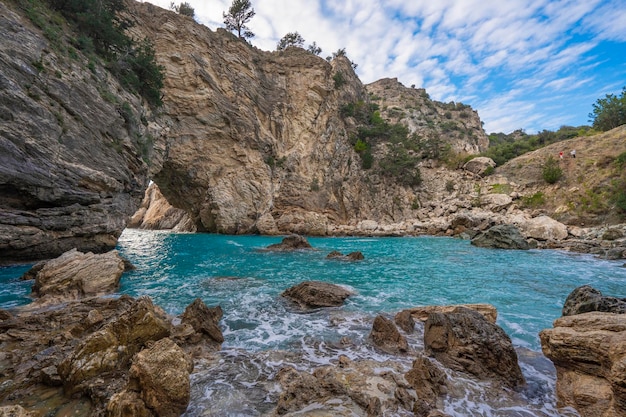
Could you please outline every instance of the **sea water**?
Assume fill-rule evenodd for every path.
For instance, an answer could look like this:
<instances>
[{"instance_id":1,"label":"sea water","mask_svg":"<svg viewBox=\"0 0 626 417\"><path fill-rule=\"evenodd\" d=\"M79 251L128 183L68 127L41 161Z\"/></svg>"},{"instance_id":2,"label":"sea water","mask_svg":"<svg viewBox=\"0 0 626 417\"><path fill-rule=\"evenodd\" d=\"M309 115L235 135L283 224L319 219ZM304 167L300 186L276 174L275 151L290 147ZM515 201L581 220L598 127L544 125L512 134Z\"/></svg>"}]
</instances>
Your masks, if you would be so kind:
<instances>
[{"instance_id":1,"label":"sea water","mask_svg":"<svg viewBox=\"0 0 626 417\"><path fill-rule=\"evenodd\" d=\"M264 251L267 246L280 241L280 237L216 235L127 230L119 238L118 250L137 267L123 275L119 292L135 296L148 295L169 314L178 315L197 297L210 306L220 305L225 314L220 324L225 338L219 360L197 368L192 380L192 399L187 415L255 416L270 410L276 398L276 386L269 382L281 366L290 365L305 371L333 362L342 354L354 359L399 360L375 350L367 341L374 317L380 313L391 317L400 310L416 306L470 303L490 303L498 309L498 323L511 338L518 351L528 386L516 401L484 398L480 385L468 379L461 389L467 393L447 400L444 411L455 416L543 416L576 415L570 410L557 410L554 397L554 368L540 353L539 331L552 327L552 321L560 316L564 300L571 291L580 285L589 284L608 295L625 296L626 272L622 262L597 260L594 256L549 250L497 250L474 247L466 240L436 237L358 238L354 237L308 238L314 250L287 252ZM319 280L344 286L355 293L341 307L303 312L279 296L284 290L305 280ZM0 307L7 308L28 303L31 283L17 280L27 267L0 268ZM345 253L361 251L366 258L360 262L325 258L333 249ZM411 348L418 351L423 347L419 324L416 332L408 338ZM406 369L410 368L411 358L404 358Z\"/></svg>"}]
</instances>

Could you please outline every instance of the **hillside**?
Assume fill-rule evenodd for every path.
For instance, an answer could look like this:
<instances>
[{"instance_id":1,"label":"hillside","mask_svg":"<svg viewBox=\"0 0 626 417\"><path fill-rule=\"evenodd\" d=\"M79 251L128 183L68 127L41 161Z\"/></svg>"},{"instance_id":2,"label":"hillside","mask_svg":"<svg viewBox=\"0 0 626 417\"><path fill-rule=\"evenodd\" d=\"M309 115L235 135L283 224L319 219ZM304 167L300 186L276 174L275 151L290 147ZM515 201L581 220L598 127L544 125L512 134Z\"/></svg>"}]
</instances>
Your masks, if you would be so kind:
<instances>
[{"instance_id":1,"label":"hillside","mask_svg":"<svg viewBox=\"0 0 626 417\"><path fill-rule=\"evenodd\" d=\"M524 195L530 197L539 192L543 194L543 204L538 199L530 206L566 224L581 226L587 226L618 223L624 221L624 212L616 208L612 200L616 193L626 189L624 174L626 167L617 165L616 158L626 151L626 126L622 126L607 132L591 136L577 137L547 146L513 159L495 170L496 176L505 177L501 181L515 184L514 188ZM546 184L542 176L542 168L546 160L550 156L558 160L564 176L554 185ZM570 150L576 150L576 159L570 156ZM559 152L564 153L564 158L559 160Z\"/></svg>"}]
</instances>

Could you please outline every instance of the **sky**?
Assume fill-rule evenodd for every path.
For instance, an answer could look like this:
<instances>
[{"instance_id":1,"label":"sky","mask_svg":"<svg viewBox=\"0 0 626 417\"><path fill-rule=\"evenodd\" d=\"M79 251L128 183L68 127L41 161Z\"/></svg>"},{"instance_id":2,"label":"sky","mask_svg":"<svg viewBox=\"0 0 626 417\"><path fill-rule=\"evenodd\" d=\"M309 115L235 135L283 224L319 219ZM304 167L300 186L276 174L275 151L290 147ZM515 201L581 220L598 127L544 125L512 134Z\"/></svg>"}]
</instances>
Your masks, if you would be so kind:
<instances>
[{"instance_id":1,"label":"sky","mask_svg":"<svg viewBox=\"0 0 626 417\"><path fill-rule=\"evenodd\" d=\"M596 100L610 94L619 95L626 84L626 0L303 0L250 0L256 14L247 25L256 36L249 40L254 46L267 51L275 50L279 40L287 33L298 32L305 40L305 47L314 42L322 49L321 57L327 57L343 47L351 61L357 64L356 72L363 83L370 83L383 78L396 78L407 87L425 88L432 99L445 102L453 101L468 104L477 110L487 133L509 133L520 128L531 134L545 129L555 130L564 125L575 126L591 124L588 116ZM223 14L232 5L232 0L186 0L194 8L196 21L214 30L223 26ZM172 0L148 0L168 9Z\"/></svg>"}]
</instances>

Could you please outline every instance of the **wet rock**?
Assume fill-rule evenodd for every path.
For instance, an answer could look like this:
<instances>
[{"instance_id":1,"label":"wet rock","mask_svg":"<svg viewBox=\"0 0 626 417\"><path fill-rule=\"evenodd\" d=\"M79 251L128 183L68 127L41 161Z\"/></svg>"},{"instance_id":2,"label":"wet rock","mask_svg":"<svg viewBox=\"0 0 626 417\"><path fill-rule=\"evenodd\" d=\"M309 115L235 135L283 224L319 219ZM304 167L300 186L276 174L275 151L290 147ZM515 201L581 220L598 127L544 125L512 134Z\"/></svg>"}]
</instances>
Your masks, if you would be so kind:
<instances>
[{"instance_id":1,"label":"wet rock","mask_svg":"<svg viewBox=\"0 0 626 417\"><path fill-rule=\"evenodd\" d=\"M409 310L403 310L395 315L394 320L396 325L400 328L407 333L413 333L414 330L415 322Z\"/></svg>"},{"instance_id":2,"label":"wet rock","mask_svg":"<svg viewBox=\"0 0 626 417\"><path fill-rule=\"evenodd\" d=\"M374 321L370 335L371 339L377 347L389 353L406 353L408 350L408 343L405 337L400 334L393 321L388 319L381 315L378 315Z\"/></svg>"},{"instance_id":3,"label":"wet rock","mask_svg":"<svg viewBox=\"0 0 626 417\"><path fill-rule=\"evenodd\" d=\"M415 319L425 322L428 318L429 314L434 312L443 313L455 313L460 311L460 309L467 308L476 311L485 317L490 323L495 324L497 319L497 309L492 305L484 303L477 304L465 304L441 306L430 306L416 307L405 310L402 312L407 312Z\"/></svg>"},{"instance_id":4,"label":"wet rock","mask_svg":"<svg viewBox=\"0 0 626 417\"><path fill-rule=\"evenodd\" d=\"M417 398L413 410L416 416L430 416L437 406L437 399L446 392L446 373L434 363L424 356L419 356L413 363L412 368L405 376L407 381L415 391Z\"/></svg>"},{"instance_id":5,"label":"wet rock","mask_svg":"<svg viewBox=\"0 0 626 417\"><path fill-rule=\"evenodd\" d=\"M178 232L196 232L196 226L184 210L171 206L167 200L162 194L157 184L151 183L145 191L143 200L140 207L130 219L128 225L129 228L137 228L151 230L167 230L171 229Z\"/></svg>"},{"instance_id":6,"label":"wet rock","mask_svg":"<svg viewBox=\"0 0 626 417\"><path fill-rule=\"evenodd\" d=\"M308 249L313 249L308 240L302 236L298 235L291 235L282 239L280 243L269 245L265 250L276 251L290 251Z\"/></svg>"},{"instance_id":7,"label":"wet rock","mask_svg":"<svg viewBox=\"0 0 626 417\"><path fill-rule=\"evenodd\" d=\"M569 316L593 311L622 314L626 314L626 298L619 298L607 296L603 296L600 291L588 285L584 285L573 290L568 296L564 304L562 312L562 316Z\"/></svg>"},{"instance_id":8,"label":"wet rock","mask_svg":"<svg viewBox=\"0 0 626 417\"><path fill-rule=\"evenodd\" d=\"M103 254L83 253L73 249L58 257L47 262L36 272L33 293L40 297L47 297L40 302L57 302L110 293L117 289L121 276L125 269L123 260L115 250Z\"/></svg>"},{"instance_id":9,"label":"wet rock","mask_svg":"<svg viewBox=\"0 0 626 417\"><path fill-rule=\"evenodd\" d=\"M352 292L338 285L317 281L306 281L284 291L281 296L288 298L305 308L332 307L342 305L346 298L353 294Z\"/></svg>"},{"instance_id":10,"label":"wet rock","mask_svg":"<svg viewBox=\"0 0 626 417\"><path fill-rule=\"evenodd\" d=\"M129 374L129 379L126 389L113 397L107 406L108 416L125 416L124 407L134 404L138 412L143 415L143 408L149 411L149 416L177 417L181 415L187 408L190 396L190 383L189 376L193 369L193 363L191 359L178 345L168 338L163 338L137 354L134 359Z\"/></svg>"},{"instance_id":11,"label":"wet rock","mask_svg":"<svg viewBox=\"0 0 626 417\"><path fill-rule=\"evenodd\" d=\"M526 250L530 248L529 243L524 238L517 227L513 225L497 225L492 227L485 232L479 234L471 240L471 244L477 246L486 248L509 249L519 249Z\"/></svg>"},{"instance_id":12,"label":"wet rock","mask_svg":"<svg viewBox=\"0 0 626 417\"><path fill-rule=\"evenodd\" d=\"M509 387L516 387L524 384L524 379L517 361L517 355L507 334L498 326L487 321L481 314L469 309L460 308L456 313L431 313L425 323L424 334L425 351L451 369L467 372L483 379L493 379L500 382Z\"/></svg>"},{"instance_id":13,"label":"wet rock","mask_svg":"<svg viewBox=\"0 0 626 417\"><path fill-rule=\"evenodd\" d=\"M190 351L193 351L194 356L199 355L203 352L207 352L219 350L224 340L222 332L219 326L219 320L224 316L220 306L209 308L201 299L197 298L186 308L181 318L181 325L176 328L173 335L174 339Z\"/></svg>"},{"instance_id":14,"label":"wet rock","mask_svg":"<svg viewBox=\"0 0 626 417\"><path fill-rule=\"evenodd\" d=\"M350 253L346 255L338 251L331 251L327 256L328 259L338 259L355 261L364 259L364 255L359 251L355 251Z\"/></svg>"},{"instance_id":15,"label":"wet rock","mask_svg":"<svg viewBox=\"0 0 626 417\"><path fill-rule=\"evenodd\" d=\"M574 408L583 416L626 416L626 315L602 312L589 312L562 317L554 321L554 328L540 331L540 338L543 352L554 364L557 370L557 396L559 406L569 406Z\"/></svg>"},{"instance_id":16,"label":"wet rock","mask_svg":"<svg viewBox=\"0 0 626 417\"><path fill-rule=\"evenodd\" d=\"M62 378L65 391L69 394L76 393L89 393L92 399L99 403L106 403L112 394L120 390L124 373L129 367L132 357L146 346L148 342L160 340L170 334L170 324L162 310L154 305L148 297L142 297L132 303L126 311L100 329L90 334L79 342L73 350L58 366L59 374Z\"/></svg>"}]
</instances>

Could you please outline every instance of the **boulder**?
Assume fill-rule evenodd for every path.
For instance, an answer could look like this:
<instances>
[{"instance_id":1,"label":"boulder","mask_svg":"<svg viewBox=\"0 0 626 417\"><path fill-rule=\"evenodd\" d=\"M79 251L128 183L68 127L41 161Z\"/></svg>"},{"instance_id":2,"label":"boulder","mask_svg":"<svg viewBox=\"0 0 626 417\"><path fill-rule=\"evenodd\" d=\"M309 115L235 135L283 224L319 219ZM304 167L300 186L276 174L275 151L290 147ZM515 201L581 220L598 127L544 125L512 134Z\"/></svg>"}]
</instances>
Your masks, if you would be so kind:
<instances>
[{"instance_id":1,"label":"boulder","mask_svg":"<svg viewBox=\"0 0 626 417\"><path fill-rule=\"evenodd\" d=\"M467 372L481 379L492 379L500 382L504 385L512 388L522 385L525 381L518 363L517 356L509 336L498 326L490 322L477 312L469 309L461 308L454 313L431 313L425 323L424 332L424 343L426 352L451 369Z\"/></svg>"},{"instance_id":2,"label":"boulder","mask_svg":"<svg viewBox=\"0 0 626 417\"><path fill-rule=\"evenodd\" d=\"M480 176L484 176L488 169L492 167L492 169L496 167L496 163L490 158L486 157L477 157L470 160L464 164L463 169L464 169Z\"/></svg>"},{"instance_id":3,"label":"boulder","mask_svg":"<svg viewBox=\"0 0 626 417\"><path fill-rule=\"evenodd\" d=\"M308 240L302 236L298 235L291 235L282 239L280 243L269 245L265 250L276 251L290 251L308 249L313 249Z\"/></svg>"},{"instance_id":4,"label":"boulder","mask_svg":"<svg viewBox=\"0 0 626 417\"><path fill-rule=\"evenodd\" d=\"M132 415L142 415L172 417L180 416L187 408L190 397L190 383L189 376L193 369L193 363L191 359L178 345L168 338L163 338L137 354L133 360L129 375L129 380L125 390L113 396L107 407L108 416L114 417L129 415L124 413L126 407L133 404L137 414Z\"/></svg>"},{"instance_id":5,"label":"boulder","mask_svg":"<svg viewBox=\"0 0 626 417\"><path fill-rule=\"evenodd\" d=\"M187 213L183 210L172 206L162 194L157 184L151 183L145 191L143 200L140 207L130 219L128 225L129 228L137 228L151 230L163 230L174 229L181 232L195 232L197 228L193 223Z\"/></svg>"},{"instance_id":6,"label":"boulder","mask_svg":"<svg viewBox=\"0 0 626 417\"><path fill-rule=\"evenodd\" d=\"M526 250L530 248L529 243L524 238L517 227L513 225L496 225L484 232L479 234L471 240L471 244L477 246L486 248L509 249L519 249Z\"/></svg>"},{"instance_id":7,"label":"boulder","mask_svg":"<svg viewBox=\"0 0 626 417\"><path fill-rule=\"evenodd\" d=\"M132 302L126 311L99 329L78 342L75 347L58 366L58 372L63 382L65 391L69 394L90 392L94 400L106 401L115 392L119 391L115 385L121 382L120 378L125 370L129 368L132 357L141 350L150 342L157 341L170 335L171 326L165 314L160 308L156 307L148 297L142 297Z\"/></svg>"},{"instance_id":8,"label":"boulder","mask_svg":"<svg viewBox=\"0 0 626 417\"><path fill-rule=\"evenodd\" d=\"M413 318L425 322L430 314L434 312L443 313L455 313L465 308L474 310L483 315L487 321L495 325L497 318L497 309L491 304L480 303L478 304L465 304L441 306L430 306L416 307L405 310L404 311L409 313Z\"/></svg>"},{"instance_id":9,"label":"boulder","mask_svg":"<svg viewBox=\"0 0 626 417\"><path fill-rule=\"evenodd\" d=\"M620 239L624 237L624 231L616 227L612 228L609 228L602 234L601 239L611 241Z\"/></svg>"},{"instance_id":10,"label":"boulder","mask_svg":"<svg viewBox=\"0 0 626 417\"><path fill-rule=\"evenodd\" d=\"M364 259L364 255L359 251L355 251L350 253L346 255L338 251L331 251L327 256L328 259L353 260L351 261L362 260Z\"/></svg>"},{"instance_id":11,"label":"boulder","mask_svg":"<svg viewBox=\"0 0 626 417\"><path fill-rule=\"evenodd\" d=\"M528 220L519 224L521 230L527 238L533 238L539 240L561 240L567 238L568 234L567 226L547 216L539 216Z\"/></svg>"},{"instance_id":12,"label":"boulder","mask_svg":"<svg viewBox=\"0 0 626 417\"><path fill-rule=\"evenodd\" d=\"M394 321L397 326L407 333L413 333L415 324L415 322L411 313L409 310L404 310L397 313L394 317Z\"/></svg>"},{"instance_id":13,"label":"boulder","mask_svg":"<svg viewBox=\"0 0 626 417\"><path fill-rule=\"evenodd\" d=\"M197 298L185 309L181 319L181 324L184 325L188 324L193 328L196 334L205 336L209 339L208 342L217 345L217 350L224 340L222 332L218 324L223 315L222 310L220 306L209 308L201 299Z\"/></svg>"},{"instance_id":14,"label":"boulder","mask_svg":"<svg viewBox=\"0 0 626 417\"><path fill-rule=\"evenodd\" d=\"M437 405L437 400L439 396L447 392L446 384L447 380L445 372L438 366L427 358L420 355L414 360L411 370L404 376L415 391L417 396L417 400L414 405L413 410L414 414L419 417L429 417Z\"/></svg>"},{"instance_id":15,"label":"boulder","mask_svg":"<svg viewBox=\"0 0 626 417\"><path fill-rule=\"evenodd\" d=\"M33 293L40 297L46 296L58 302L66 300L111 293L117 289L121 276L125 269L124 261L115 250L102 254L83 253L73 249L54 259L46 262L36 274L33 289Z\"/></svg>"},{"instance_id":16,"label":"boulder","mask_svg":"<svg viewBox=\"0 0 626 417\"><path fill-rule=\"evenodd\" d=\"M486 194L481 196L480 202L483 208L496 212L507 209L511 205L513 201L511 197L505 194Z\"/></svg>"},{"instance_id":17,"label":"boulder","mask_svg":"<svg viewBox=\"0 0 626 417\"><path fill-rule=\"evenodd\" d=\"M556 393L559 407L574 407L582 417L611 416L626 416L626 315L602 312L590 312L562 317L554 321L553 328L540 331L540 339L543 352L555 365L557 372Z\"/></svg>"},{"instance_id":18,"label":"boulder","mask_svg":"<svg viewBox=\"0 0 626 417\"><path fill-rule=\"evenodd\" d=\"M352 295L352 292L338 285L317 281L306 281L284 291L281 295L292 300L304 308L333 307L342 305L345 299Z\"/></svg>"},{"instance_id":19,"label":"boulder","mask_svg":"<svg viewBox=\"0 0 626 417\"><path fill-rule=\"evenodd\" d=\"M394 354L397 353L406 353L408 350L408 343L405 337L399 333L397 328L392 320L388 319L381 315L378 315L374 320L370 336L371 339L377 347L386 352Z\"/></svg>"},{"instance_id":20,"label":"boulder","mask_svg":"<svg viewBox=\"0 0 626 417\"><path fill-rule=\"evenodd\" d=\"M6 406L0 406L0 417L30 417L35 416L29 412L19 405L8 405Z\"/></svg>"},{"instance_id":21,"label":"boulder","mask_svg":"<svg viewBox=\"0 0 626 417\"><path fill-rule=\"evenodd\" d=\"M584 285L573 290L568 296L563 306L562 315L567 316L579 314L593 311L622 314L626 314L626 298L619 298L607 296L603 296L601 292L588 285Z\"/></svg>"}]
</instances>

